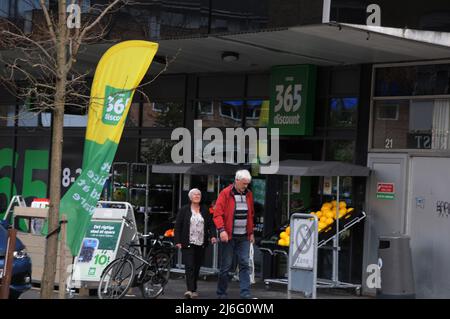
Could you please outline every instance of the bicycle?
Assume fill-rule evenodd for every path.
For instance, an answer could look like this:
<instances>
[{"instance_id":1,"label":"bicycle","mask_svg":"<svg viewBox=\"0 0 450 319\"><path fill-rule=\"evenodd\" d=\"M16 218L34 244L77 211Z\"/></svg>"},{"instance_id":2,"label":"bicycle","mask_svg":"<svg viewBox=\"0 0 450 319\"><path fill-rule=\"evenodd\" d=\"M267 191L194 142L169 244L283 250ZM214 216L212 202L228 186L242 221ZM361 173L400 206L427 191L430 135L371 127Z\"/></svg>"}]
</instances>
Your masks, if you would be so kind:
<instances>
[{"instance_id":1,"label":"bicycle","mask_svg":"<svg viewBox=\"0 0 450 319\"><path fill-rule=\"evenodd\" d=\"M143 298L154 299L161 295L169 279L172 258L175 250L173 243L162 240L163 236L157 236L151 232L147 234L136 233L130 242L124 246L120 246L120 250L124 251L124 255L112 261L104 270L101 277L98 288L98 295L99 299L119 299L125 296L130 287L139 287ZM134 222L123 216L128 226L132 225ZM145 249L149 249L145 258L141 258ZM144 243L145 239L150 242L146 246ZM139 243L135 243L137 238Z\"/></svg>"}]
</instances>

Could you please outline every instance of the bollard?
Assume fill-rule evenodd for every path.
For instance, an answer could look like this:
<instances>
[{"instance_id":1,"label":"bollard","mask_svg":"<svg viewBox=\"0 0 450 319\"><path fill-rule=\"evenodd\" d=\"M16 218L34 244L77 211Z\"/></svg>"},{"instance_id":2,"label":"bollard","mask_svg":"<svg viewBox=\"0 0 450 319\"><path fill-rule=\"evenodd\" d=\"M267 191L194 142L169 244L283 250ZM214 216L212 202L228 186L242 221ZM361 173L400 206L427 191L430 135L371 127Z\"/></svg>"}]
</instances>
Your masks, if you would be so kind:
<instances>
[{"instance_id":1,"label":"bollard","mask_svg":"<svg viewBox=\"0 0 450 319\"><path fill-rule=\"evenodd\" d=\"M17 230L9 227L8 232L8 237L5 263L3 271L3 277L1 283L0 295L0 299L9 299L9 289L11 281L12 273L12 269L14 256L14 252L16 244L16 240Z\"/></svg>"}]
</instances>

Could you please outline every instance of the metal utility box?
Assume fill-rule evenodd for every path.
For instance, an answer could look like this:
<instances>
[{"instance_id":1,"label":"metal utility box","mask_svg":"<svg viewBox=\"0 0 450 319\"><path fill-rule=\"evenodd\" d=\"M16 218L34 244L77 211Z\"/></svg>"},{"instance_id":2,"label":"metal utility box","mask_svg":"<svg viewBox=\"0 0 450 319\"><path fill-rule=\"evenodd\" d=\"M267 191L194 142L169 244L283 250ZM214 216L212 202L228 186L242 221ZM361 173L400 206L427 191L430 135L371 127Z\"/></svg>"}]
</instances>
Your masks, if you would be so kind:
<instances>
[{"instance_id":1,"label":"metal utility box","mask_svg":"<svg viewBox=\"0 0 450 319\"><path fill-rule=\"evenodd\" d=\"M130 242L137 231L136 227L136 223L132 206L126 202L113 202L99 201L99 207L95 208L94 212L81 245L80 250L74 261L74 266L71 281L71 288L78 288L82 287L91 288L97 287L100 278L103 271L109 263L121 254L119 246ZM127 224L124 217L132 221L131 225Z\"/></svg>"}]
</instances>

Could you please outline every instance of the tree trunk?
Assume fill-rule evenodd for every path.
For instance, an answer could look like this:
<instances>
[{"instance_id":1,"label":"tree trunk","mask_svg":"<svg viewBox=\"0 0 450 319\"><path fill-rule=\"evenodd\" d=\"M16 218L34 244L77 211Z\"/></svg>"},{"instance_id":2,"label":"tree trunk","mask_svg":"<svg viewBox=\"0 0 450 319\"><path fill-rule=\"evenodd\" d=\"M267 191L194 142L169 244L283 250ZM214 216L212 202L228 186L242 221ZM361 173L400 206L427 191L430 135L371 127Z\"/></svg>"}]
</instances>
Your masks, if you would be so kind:
<instances>
[{"instance_id":1,"label":"tree trunk","mask_svg":"<svg viewBox=\"0 0 450 319\"><path fill-rule=\"evenodd\" d=\"M66 0L59 0L58 10L59 14L57 37L57 70L56 89L54 103L52 145L50 175L50 203L48 219L48 232L50 233L58 227L59 223L59 213L61 190L61 171L62 159L64 114L66 82L67 73L66 66L66 50L67 40L66 17ZM58 233L53 233L47 240L44 261L43 277L41 283L41 298L50 300L53 296L53 292L56 274L58 243Z\"/></svg>"}]
</instances>

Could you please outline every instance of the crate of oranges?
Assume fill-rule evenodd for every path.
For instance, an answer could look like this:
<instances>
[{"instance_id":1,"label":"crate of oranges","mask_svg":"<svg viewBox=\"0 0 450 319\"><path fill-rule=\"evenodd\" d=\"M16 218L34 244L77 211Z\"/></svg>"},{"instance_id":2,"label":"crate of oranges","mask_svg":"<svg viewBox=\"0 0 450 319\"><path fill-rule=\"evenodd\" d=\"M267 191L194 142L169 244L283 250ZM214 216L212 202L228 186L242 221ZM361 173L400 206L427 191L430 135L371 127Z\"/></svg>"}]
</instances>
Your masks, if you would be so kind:
<instances>
[{"instance_id":1,"label":"crate of oranges","mask_svg":"<svg viewBox=\"0 0 450 319\"><path fill-rule=\"evenodd\" d=\"M285 230L280 233L278 242L277 243L279 246L288 247L290 243L290 226L287 226Z\"/></svg>"},{"instance_id":2,"label":"crate of oranges","mask_svg":"<svg viewBox=\"0 0 450 319\"><path fill-rule=\"evenodd\" d=\"M172 228L173 229L169 229L165 231L164 236L165 237L170 238L174 237L174 229Z\"/></svg>"},{"instance_id":3,"label":"crate of oranges","mask_svg":"<svg viewBox=\"0 0 450 319\"><path fill-rule=\"evenodd\" d=\"M338 212L338 219L345 219L349 217L354 210L354 208L348 207L345 201L340 201L338 204L336 200L332 200L334 201L324 203L319 211L311 212L311 215L316 215L319 221L318 224L318 229L319 233L329 228L335 222L336 218L337 210Z\"/></svg>"}]
</instances>

